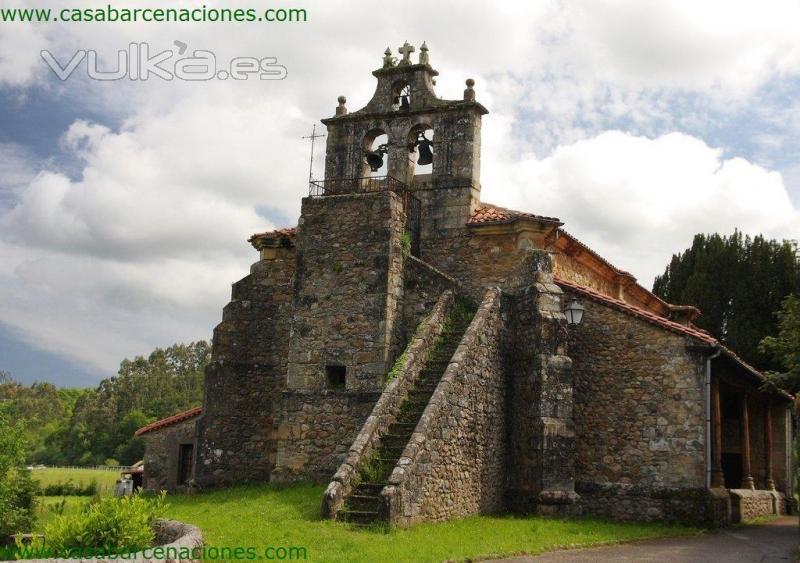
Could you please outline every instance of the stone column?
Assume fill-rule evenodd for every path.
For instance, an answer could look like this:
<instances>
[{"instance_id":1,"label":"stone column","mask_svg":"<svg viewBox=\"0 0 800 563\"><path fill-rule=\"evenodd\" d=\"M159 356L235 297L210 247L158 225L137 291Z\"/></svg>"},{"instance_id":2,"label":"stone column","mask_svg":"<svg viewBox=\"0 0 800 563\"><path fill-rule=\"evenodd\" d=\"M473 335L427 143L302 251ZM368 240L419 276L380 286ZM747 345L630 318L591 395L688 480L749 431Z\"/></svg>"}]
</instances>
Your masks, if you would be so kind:
<instances>
[{"instance_id":1,"label":"stone column","mask_svg":"<svg viewBox=\"0 0 800 563\"><path fill-rule=\"evenodd\" d=\"M773 448L772 426L771 415L771 406L768 401L765 405L764 414L764 438L765 450L766 488L768 490L775 491L775 484L773 478L772 450Z\"/></svg>"},{"instance_id":2,"label":"stone column","mask_svg":"<svg viewBox=\"0 0 800 563\"><path fill-rule=\"evenodd\" d=\"M711 383L711 407L712 411L711 432L712 449L711 470L711 488L723 488L725 485L721 459L722 451L722 441L721 434L722 426L720 400L719 382L718 378L712 376Z\"/></svg>"},{"instance_id":3,"label":"stone column","mask_svg":"<svg viewBox=\"0 0 800 563\"><path fill-rule=\"evenodd\" d=\"M575 491L575 435L573 419L573 387L572 360L566 355L568 329L562 303L562 290L553 283L552 260L549 253L534 251L523 259L509 279L509 286L515 297L515 342L511 368L513 377L510 406L512 419L509 491L510 508L517 512L565 516L577 513L579 497Z\"/></svg>"},{"instance_id":4,"label":"stone column","mask_svg":"<svg viewBox=\"0 0 800 563\"><path fill-rule=\"evenodd\" d=\"M740 434L742 462L742 488L746 489L755 490L754 481L751 472L751 458L749 428L748 401L747 392L743 392L741 399Z\"/></svg>"}]
</instances>

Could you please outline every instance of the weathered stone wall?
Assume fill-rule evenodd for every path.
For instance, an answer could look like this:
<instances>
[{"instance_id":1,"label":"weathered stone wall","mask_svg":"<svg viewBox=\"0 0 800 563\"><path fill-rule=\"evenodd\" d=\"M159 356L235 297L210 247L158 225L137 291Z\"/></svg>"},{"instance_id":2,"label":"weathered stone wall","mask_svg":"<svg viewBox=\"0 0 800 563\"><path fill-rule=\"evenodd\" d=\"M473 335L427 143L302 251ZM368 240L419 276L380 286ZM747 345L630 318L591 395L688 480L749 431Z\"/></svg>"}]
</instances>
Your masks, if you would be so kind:
<instances>
[{"instance_id":1,"label":"weathered stone wall","mask_svg":"<svg viewBox=\"0 0 800 563\"><path fill-rule=\"evenodd\" d=\"M280 403L280 417L274 437L277 443L277 451L275 467L271 474L271 481L286 482L305 480L316 482L327 482L345 458L348 450L381 393L374 391L325 390L316 391L300 390L287 390L282 395Z\"/></svg>"},{"instance_id":2,"label":"weathered stone wall","mask_svg":"<svg viewBox=\"0 0 800 563\"><path fill-rule=\"evenodd\" d=\"M576 492L580 495L582 512L595 517L629 521L655 521L700 526L717 526L726 525L730 510L727 492L706 489L701 487L687 488L645 486L619 483L604 483L580 481L576 484Z\"/></svg>"},{"instance_id":3,"label":"weathered stone wall","mask_svg":"<svg viewBox=\"0 0 800 563\"><path fill-rule=\"evenodd\" d=\"M197 419L194 418L151 431L143 435L145 443L143 487L147 491L173 490L177 488L179 453L180 445L185 444L195 444L195 427Z\"/></svg>"},{"instance_id":4,"label":"weathered stone wall","mask_svg":"<svg viewBox=\"0 0 800 563\"><path fill-rule=\"evenodd\" d=\"M705 409L704 404L704 363L700 356L687 351L685 338L607 306L576 296L586 308L582 323L571 329L570 349L575 377L576 479L587 482L630 484L639 486L692 488L704 486Z\"/></svg>"},{"instance_id":5,"label":"weathered stone wall","mask_svg":"<svg viewBox=\"0 0 800 563\"><path fill-rule=\"evenodd\" d=\"M683 336L674 334L608 306L576 296L586 308L582 324L571 328L570 349L575 379L576 490L581 496L584 513L623 519L636 519L637 511L624 503L613 500L616 493L644 508L638 513L653 518L676 519L686 513L683 507L696 498L696 491L705 487L705 449L704 362L700 356L687 351L687 341ZM636 495L625 492L632 486ZM704 512L701 503L696 510Z\"/></svg>"},{"instance_id":6,"label":"weathered stone wall","mask_svg":"<svg viewBox=\"0 0 800 563\"><path fill-rule=\"evenodd\" d=\"M787 514L788 510L786 498L781 492L768 491L764 490L730 489L731 501L732 522L735 523L750 521L760 517L772 515L782 515Z\"/></svg>"},{"instance_id":7,"label":"weathered stone wall","mask_svg":"<svg viewBox=\"0 0 800 563\"><path fill-rule=\"evenodd\" d=\"M402 335L402 238L405 218L402 200L393 192L377 192L304 199L298 231L298 265L288 372L288 388L293 389L320 390L328 388L326 365L337 365L346 367L346 388L351 391L375 392L381 388L383 377L392 361Z\"/></svg>"},{"instance_id":8,"label":"weathered stone wall","mask_svg":"<svg viewBox=\"0 0 800 563\"><path fill-rule=\"evenodd\" d=\"M417 427L382 493L386 498L390 520L403 527L422 520L437 521L484 512L495 512L504 508L506 441L505 405L507 388L506 349L506 325L508 313L498 289L489 289L423 414Z\"/></svg>"},{"instance_id":9,"label":"weathered stone wall","mask_svg":"<svg viewBox=\"0 0 800 563\"><path fill-rule=\"evenodd\" d=\"M403 355L398 361L402 360L395 378L389 382L349 449L346 459L339 467L326 490L323 500L323 517L333 518L351 489L353 478L378 445L382 437L396 420L401 406L424 366L437 338L442 332L447 315L453 303L453 291L447 290L440 296L430 313L417 330Z\"/></svg>"},{"instance_id":10,"label":"weathered stone wall","mask_svg":"<svg viewBox=\"0 0 800 563\"><path fill-rule=\"evenodd\" d=\"M562 289L553 283L551 255L543 251L530 251L511 275L509 290L514 297L512 373L512 394L509 402L510 460L508 495L510 508L516 512L565 515L573 512L576 499L574 491L575 433L573 422L573 381L571 360L566 354L567 327L562 304Z\"/></svg>"},{"instance_id":11,"label":"weathered stone wall","mask_svg":"<svg viewBox=\"0 0 800 563\"><path fill-rule=\"evenodd\" d=\"M271 435L276 420L280 393L285 387L294 275L296 264L294 247L277 248L273 260L263 260L253 265L250 274L232 286L232 300L223 310L223 320L214 330L212 363L206 369L203 414L198 422L198 446L195 478L199 486L207 486L252 481L267 481L274 465L276 445Z\"/></svg>"},{"instance_id":12,"label":"weathered stone wall","mask_svg":"<svg viewBox=\"0 0 800 563\"><path fill-rule=\"evenodd\" d=\"M477 234L464 226L459 234L427 242L423 240L422 259L458 281L464 292L476 302L481 300L487 287L498 286L505 289L521 261L526 259L530 251L530 240L527 233Z\"/></svg>"}]
</instances>

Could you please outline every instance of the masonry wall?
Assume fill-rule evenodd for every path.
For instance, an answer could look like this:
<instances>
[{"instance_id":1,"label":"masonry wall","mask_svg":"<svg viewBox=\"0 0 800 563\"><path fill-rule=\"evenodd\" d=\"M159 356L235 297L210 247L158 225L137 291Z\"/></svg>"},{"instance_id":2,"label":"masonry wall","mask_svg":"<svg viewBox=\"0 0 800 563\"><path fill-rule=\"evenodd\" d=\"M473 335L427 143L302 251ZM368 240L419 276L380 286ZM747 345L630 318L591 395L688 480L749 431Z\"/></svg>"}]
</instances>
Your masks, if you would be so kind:
<instances>
[{"instance_id":1,"label":"masonry wall","mask_svg":"<svg viewBox=\"0 0 800 563\"><path fill-rule=\"evenodd\" d=\"M528 513L569 515L575 511L575 456L574 393L572 362L567 353L567 326L563 311L562 289L553 283L550 254L541 251L531 253L515 273L511 290L514 296L514 347L512 357L512 394L509 402L510 432L510 463L508 483L509 508L519 513Z\"/></svg>"},{"instance_id":2,"label":"masonry wall","mask_svg":"<svg viewBox=\"0 0 800 563\"><path fill-rule=\"evenodd\" d=\"M684 337L667 331L604 305L579 297L586 310L581 324L571 329L570 350L575 378L576 490L581 496L584 513L621 519L683 520L694 511L702 520L706 505L705 480L704 363L701 357L687 351Z\"/></svg>"},{"instance_id":3,"label":"masonry wall","mask_svg":"<svg viewBox=\"0 0 800 563\"><path fill-rule=\"evenodd\" d=\"M390 521L405 526L420 521L439 521L472 514L501 511L504 506L506 442L505 406L508 383L505 361L507 340L506 327L508 312L498 289L488 291L442 378L385 489Z\"/></svg>"},{"instance_id":4,"label":"masonry wall","mask_svg":"<svg viewBox=\"0 0 800 563\"><path fill-rule=\"evenodd\" d=\"M185 421L146 433L143 437L145 444L144 465L143 488L148 491L175 490L177 486L180 444L195 444L195 433L196 417Z\"/></svg>"},{"instance_id":5,"label":"masonry wall","mask_svg":"<svg viewBox=\"0 0 800 563\"><path fill-rule=\"evenodd\" d=\"M337 365L346 367L346 389L353 391L377 391L382 384L382 379L400 343L402 328L400 308L402 304L402 239L405 219L401 198L390 192L377 192L304 199L298 231L298 259L288 373L288 388L293 389L320 390L327 388L326 365Z\"/></svg>"},{"instance_id":6,"label":"masonry wall","mask_svg":"<svg viewBox=\"0 0 800 563\"><path fill-rule=\"evenodd\" d=\"M490 286L506 287L518 265L528 254L533 244L527 233L508 233L479 235L464 225L461 231L453 231L450 237L427 242L423 241L422 259L458 281L463 291L477 303L482 299L485 289Z\"/></svg>"},{"instance_id":7,"label":"masonry wall","mask_svg":"<svg viewBox=\"0 0 800 563\"><path fill-rule=\"evenodd\" d=\"M206 370L203 412L198 423L198 447L195 477L200 487L252 481L267 481L275 462L276 446L272 433L280 407L278 401L285 386L293 289L292 285L296 261L294 248L286 247L277 250L272 260L262 260L253 266L250 274L233 285L232 300L224 309L222 322L215 328L211 363Z\"/></svg>"}]
</instances>

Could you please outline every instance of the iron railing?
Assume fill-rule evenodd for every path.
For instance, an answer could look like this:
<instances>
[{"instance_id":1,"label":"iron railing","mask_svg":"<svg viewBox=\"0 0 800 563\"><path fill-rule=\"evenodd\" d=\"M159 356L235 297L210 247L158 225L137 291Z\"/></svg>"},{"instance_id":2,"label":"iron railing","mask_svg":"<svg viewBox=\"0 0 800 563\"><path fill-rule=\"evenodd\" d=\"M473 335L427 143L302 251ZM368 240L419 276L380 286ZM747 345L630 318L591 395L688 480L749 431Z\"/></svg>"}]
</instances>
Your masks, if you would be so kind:
<instances>
[{"instance_id":1,"label":"iron railing","mask_svg":"<svg viewBox=\"0 0 800 563\"><path fill-rule=\"evenodd\" d=\"M375 177L347 178L339 178L320 180L310 180L309 185L309 196L341 195L345 194L369 192L392 191L396 193L400 193L408 189L404 183L391 176L379 176Z\"/></svg>"},{"instance_id":2,"label":"iron railing","mask_svg":"<svg viewBox=\"0 0 800 563\"><path fill-rule=\"evenodd\" d=\"M412 256L419 257L420 253L421 219L421 201L411 193L406 184L391 176L381 176L377 177L347 178L339 178L320 180L309 180L309 196L319 197L357 193L369 193L385 191L392 191L402 198L406 219L405 231L410 237L410 246L409 251Z\"/></svg>"}]
</instances>

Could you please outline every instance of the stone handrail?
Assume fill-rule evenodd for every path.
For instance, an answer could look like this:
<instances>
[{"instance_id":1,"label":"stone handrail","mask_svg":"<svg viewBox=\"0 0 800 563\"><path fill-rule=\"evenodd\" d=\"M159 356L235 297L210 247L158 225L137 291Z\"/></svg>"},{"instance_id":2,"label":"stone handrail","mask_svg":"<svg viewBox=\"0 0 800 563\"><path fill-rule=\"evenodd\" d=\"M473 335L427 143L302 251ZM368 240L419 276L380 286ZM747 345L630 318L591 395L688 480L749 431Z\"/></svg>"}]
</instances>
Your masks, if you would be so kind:
<instances>
[{"instance_id":1,"label":"stone handrail","mask_svg":"<svg viewBox=\"0 0 800 563\"><path fill-rule=\"evenodd\" d=\"M480 346L480 340L490 315L496 307L500 307L501 292L500 288L489 288L485 293L482 301L474 317L463 336L444 373L421 417L411 437L381 494L388 511L389 521L401 524L405 524L402 505L405 489L411 487L408 483L408 478L415 472L425 473L425 469L418 466L417 457L427 438L427 433L433 429L433 423L438 417L448 400L454 380L459 376L460 368Z\"/></svg>"},{"instance_id":2,"label":"stone handrail","mask_svg":"<svg viewBox=\"0 0 800 563\"><path fill-rule=\"evenodd\" d=\"M390 426L396 419L399 408L426 363L428 353L442 330L449 311L454 301L454 296L452 290L446 290L438 299L430 315L421 325L403 354L399 373L388 383L350 448L347 457L335 473L323 496L322 507L322 516L328 518L333 518L341 507L344 500L352 488L352 481L364 461L368 459Z\"/></svg>"}]
</instances>

